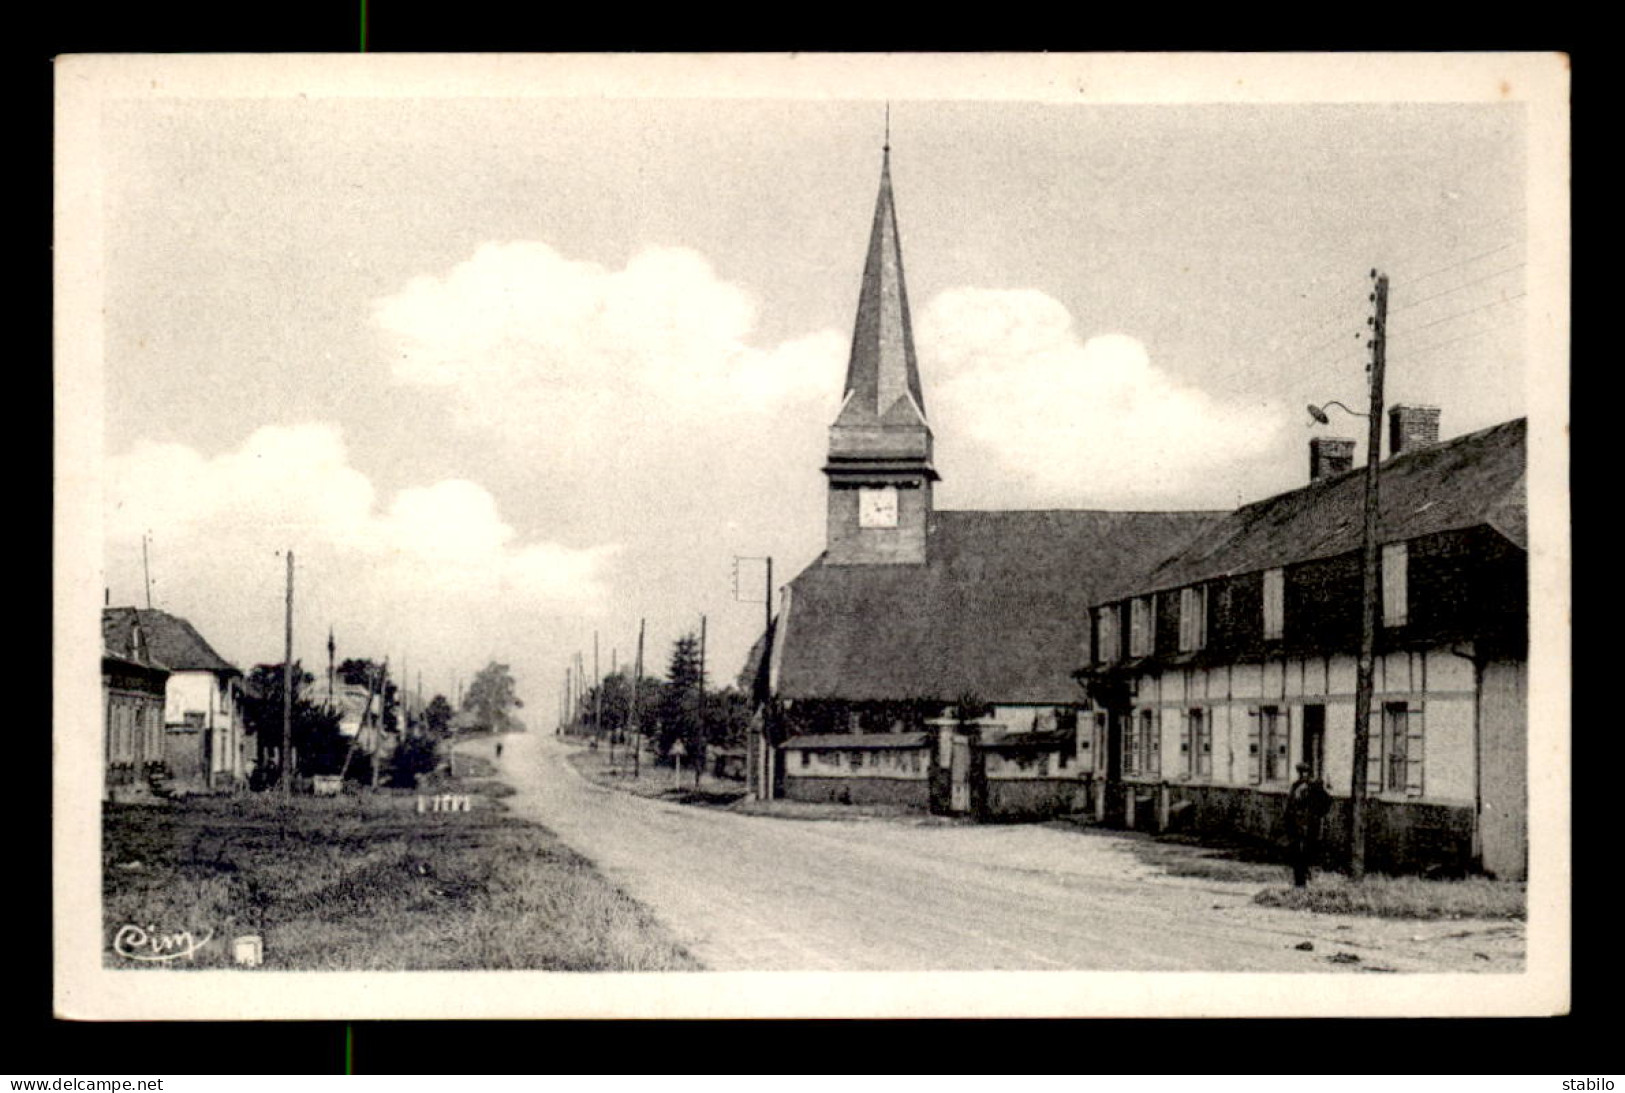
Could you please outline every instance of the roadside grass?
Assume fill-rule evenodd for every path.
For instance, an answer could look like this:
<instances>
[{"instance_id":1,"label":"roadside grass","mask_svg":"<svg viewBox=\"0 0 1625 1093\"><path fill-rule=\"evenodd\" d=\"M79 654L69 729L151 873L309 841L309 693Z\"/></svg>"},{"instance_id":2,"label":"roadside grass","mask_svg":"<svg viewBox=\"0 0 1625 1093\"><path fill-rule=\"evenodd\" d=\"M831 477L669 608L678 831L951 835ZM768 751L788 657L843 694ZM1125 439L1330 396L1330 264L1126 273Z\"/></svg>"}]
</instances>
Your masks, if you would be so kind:
<instances>
[{"instance_id":1,"label":"roadside grass","mask_svg":"<svg viewBox=\"0 0 1625 1093\"><path fill-rule=\"evenodd\" d=\"M612 764L605 749L578 748L570 753L567 762L594 784L641 796L682 804L727 809L735 813L795 820L834 820L883 819L921 824L950 824L962 821L932 815L899 805L849 805L788 800L758 801L749 799L742 781L718 778L709 772L702 773L697 789L690 772L685 774L679 786L673 767L657 767L646 755L636 778L629 757L619 748Z\"/></svg>"},{"instance_id":2,"label":"roadside grass","mask_svg":"<svg viewBox=\"0 0 1625 1093\"><path fill-rule=\"evenodd\" d=\"M875 819L906 823L917 826L949 826L964 825L971 822L963 818L935 815L921 810L900 805L882 804L842 804L779 799L764 801L742 799L730 806L730 811L748 815L797 820L822 821Z\"/></svg>"},{"instance_id":3,"label":"roadside grass","mask_svg":"<svg viewBox=\"0 0 1625 1093\"><path fill-rule=\"evenodd\" d=\"M477 796L470 812L416 814L413 794L380 793L330 798L247 795L148 805L103 806L103 915L108 966L215 969L232 966L231 939L248 933L264 938L264 967L275 970L691 970L699 966L644 909L603 879L590 863L542 827L505 815L501 806ZM112 952L114 935L126 924L213 939L192 957L161 963L134 963Z\"/></svg>"},{"instance_id":4,"label":"roadside grass","mask_svg":"<svg viewBox=\"0 0 1625 1093\"><path fill-rule=\"evenodd\" d=\"M1264 906L1321 913L1424 920L1475 919L1497 919L1520 920L1526 917L1526 885L1522 882L1498 881L1481 877L1447 880L1405 876L1369 875L1358 885L1339 873L1313 876L1309 885L1301 889L1290 886L1269 887L1255 895L1254 902Z\"/></svg>"},{"instance_id":5,"label":"roadside grass","mask_svg":"<svg viewBox=\"0 0 1625 1093\"><path fill-rule=\"evenodd\" d=\"M635 775L631 757L625 748L617 748L613 764L607 746L596 749L580 746L571 751L566 759L572 767L594 784L646 797L682 803L716 807L729 806L745 798L744 784L738 780L717 778L709 772L702 772L697 785L691 769L685 769L679 781L678 772L671 766L659 766L645 753Z\"/></svg>"}]
</instances>

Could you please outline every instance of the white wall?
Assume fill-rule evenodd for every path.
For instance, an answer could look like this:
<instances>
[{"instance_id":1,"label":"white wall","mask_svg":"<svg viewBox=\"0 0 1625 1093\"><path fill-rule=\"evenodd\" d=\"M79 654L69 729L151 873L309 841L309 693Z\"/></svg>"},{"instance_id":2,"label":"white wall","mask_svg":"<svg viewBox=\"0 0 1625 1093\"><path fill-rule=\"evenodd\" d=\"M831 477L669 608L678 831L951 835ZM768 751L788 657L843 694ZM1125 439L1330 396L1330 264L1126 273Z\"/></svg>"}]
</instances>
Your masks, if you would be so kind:
<instances>
[{"instance_id":1,"label":"white wall","mask_svg":"<svg viewBox=\"0 0 1625 1093\"><path fill-rule=\"evenodd\" d=\"M1327 781L1336 795L1347 795L1352 779L1352 743L1356 661L1352 656L1275 658L1267 662L1202 669L1178 669L1138 678L1135 711L1150 707L1160 711L1162 781L1187 781L1181 749L1184 710L1197 705L1207 710L1212 729L1212 774L1188 779L1208 785L1250 786L1250 710L1261 705L1278 705L1289 722L1289 751L1284 782L1260 783L1263 788L1284 788L1304 754L1304 705L1315 704L1326 706L1325 755ZM1423 801L1445 804L1472 804L1474 792L1473 741L1474 682L1471 662L1442 649L1394 653L1378 658L1374 680L1372 754L1380 754L1382 703L1403 700L1422 707L1424 734ZM1399 800L1404 794L1382 794Z\"/></svg>"},{"instance_id":2,"label":"white wall","mask_svg":"<svg viewBox=\"0 0 1625 1093\"><path fill-rule=\"evenodd\" d=\"M167 725L183 725L188 712L202 713L202 728L214 730L211 764L214 773L232 776L244 776L246 760L240 714L229 684L224 686L213 672L195 671L190 672L172 672L166 685L164 718Z\"/></svg>"}]
</instances>

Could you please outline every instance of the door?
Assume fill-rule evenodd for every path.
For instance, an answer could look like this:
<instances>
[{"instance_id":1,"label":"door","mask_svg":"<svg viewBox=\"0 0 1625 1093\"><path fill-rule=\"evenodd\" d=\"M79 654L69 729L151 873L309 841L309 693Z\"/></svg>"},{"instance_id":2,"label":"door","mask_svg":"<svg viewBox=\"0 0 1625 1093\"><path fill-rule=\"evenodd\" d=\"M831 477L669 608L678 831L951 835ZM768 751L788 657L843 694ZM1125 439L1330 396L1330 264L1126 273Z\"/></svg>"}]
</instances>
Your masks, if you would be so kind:
<instances>
[{"instance_id":1,"label":"door","mask_svg":"<svg viewBox=\"0 0 1625 1093\"><path fill-rule=\"evenodd\" d=\"M950 770L951 775L950 810L957 813L969 812L971 807L970 786L971 747L968 739L957 736L952 740Z\"/></svg>"},{"instance_id":2,"label":"door","mask_svg":"<svg viewBox=\"0 0 1625 1093\"><path fill-rule=\"evenodd\" d=\"M1303 722L1302 761L1310 766L1310 778L1324 781L1325 772L1324 753L1325 705L1306 705L1303 709Z\"/></svg>"}]
</instances>

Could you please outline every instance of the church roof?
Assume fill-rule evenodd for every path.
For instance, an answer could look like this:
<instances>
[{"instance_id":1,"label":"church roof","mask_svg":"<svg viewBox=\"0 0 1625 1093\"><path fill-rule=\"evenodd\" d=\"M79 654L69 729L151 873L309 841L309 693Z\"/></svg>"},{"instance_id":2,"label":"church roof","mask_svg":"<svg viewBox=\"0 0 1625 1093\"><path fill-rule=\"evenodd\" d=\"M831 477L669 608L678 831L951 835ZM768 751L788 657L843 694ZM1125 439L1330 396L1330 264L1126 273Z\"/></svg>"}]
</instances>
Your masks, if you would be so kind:
<instances>
[{"instance_id":1,"label":"church roof","mask_svg":"<svg viewBox=\"0 0 1625 1093\"><path fill-rule=\"evenodd\" d=\"M924 402L914 346L890 176L888 150L883 157L882 175L862 281L844 391L844 402L837 424L924 425Z\"/></svg>"},{"instance_id":2,"label":"church roof","mask_svg":"<svg viewBox=\"0 0 1625 1093\"><path fill-rule=\"evenodd\" d=\"M831 698L857 701L924 699L951 702L970 692L991 703L1064 703L1082 697L1071 674L1083 661L1088 606L1131 591L1154 567L1224 515L1215 512L953 511L932 514L927 562L922 565L829 565L820 557L791 583L774 656L775 693L784 699Z\"/></svg>"}]
</instances>

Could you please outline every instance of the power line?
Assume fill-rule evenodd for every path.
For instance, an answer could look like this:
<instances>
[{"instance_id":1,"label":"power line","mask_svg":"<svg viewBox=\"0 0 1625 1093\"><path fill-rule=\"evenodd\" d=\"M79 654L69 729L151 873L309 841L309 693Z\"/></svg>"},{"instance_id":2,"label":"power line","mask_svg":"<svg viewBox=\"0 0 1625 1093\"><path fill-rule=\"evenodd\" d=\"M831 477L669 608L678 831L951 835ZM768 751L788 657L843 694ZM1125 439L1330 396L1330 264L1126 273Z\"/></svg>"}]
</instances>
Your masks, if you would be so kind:
<instances>
[{"instance_id":1,"label":"power line","mask_svg":"<svg viewBox=\"0 0 1625 1093\"><path fill-rule=\"evenodd\" d=\"M1525 296L1526 292L1519 293L1490 301L1482 305L1439 318L1401 332L1394 332L1407 335L1460 318L1483 311L1489 308L1510 302Z\"/></svg>"},{"instance_id":2,"label":"power line","mask_svg":"<svg viewBox=\"0 0 1625 1093\"><path fill-rule=\"evenodd\" d=\"M1497 331L1517 325L1517 319L1505 321L1483 329L1466 333L1427 345L1406 350L1407 356L1416 357L1459 342L1486 336Z\"/></svg>"},{"instance_id":3,"label":"power line","mask_svg":"<svg viewBox=\"0 0 1625 1093\"><path fill-rule=\"evenodd\" d=\"M1463 283L1393 309L1390 314L1405 311L1431 301L1456 292L1468 287L1485 282L1497 276L1516 271L1525 267L1526 263L1520 262L1513 266L1504 268Z\"/></svg>"},{"instance_id":4,"label":"power line","mask_svg":"<svg viewBox=\"0 0 1625 1093\"><path fill-rule=\"evenodd\" d=\"M1421 281L1429 279L1443 273L1451 271L1519 245L1515 240L1501 245L1451 264L1437 268L1416 276L1407 279L1407 284L1412 286Z\"/></svg>"}]
</instances>

